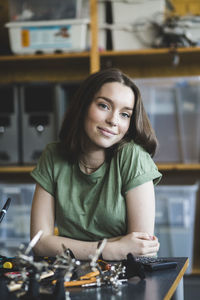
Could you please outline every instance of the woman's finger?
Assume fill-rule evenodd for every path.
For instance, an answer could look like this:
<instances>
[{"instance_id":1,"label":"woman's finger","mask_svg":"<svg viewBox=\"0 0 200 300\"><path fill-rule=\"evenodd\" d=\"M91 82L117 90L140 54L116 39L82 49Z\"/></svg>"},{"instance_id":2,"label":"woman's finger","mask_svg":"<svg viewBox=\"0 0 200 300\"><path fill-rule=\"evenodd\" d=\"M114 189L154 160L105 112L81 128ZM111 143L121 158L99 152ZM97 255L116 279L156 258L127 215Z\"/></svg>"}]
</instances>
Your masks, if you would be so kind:
<instances>
[{"instance_id":1,"label":"woman's finger","mask_svg":"<svg viewBox=\"0 0 200 300\"><path fill-rule=\"evenodd\" d=\"M152 239L150 235L148 233L142 232L134 232L132 233L133 237L147 240L151 240Z\"/></svg>"}]
</instances>

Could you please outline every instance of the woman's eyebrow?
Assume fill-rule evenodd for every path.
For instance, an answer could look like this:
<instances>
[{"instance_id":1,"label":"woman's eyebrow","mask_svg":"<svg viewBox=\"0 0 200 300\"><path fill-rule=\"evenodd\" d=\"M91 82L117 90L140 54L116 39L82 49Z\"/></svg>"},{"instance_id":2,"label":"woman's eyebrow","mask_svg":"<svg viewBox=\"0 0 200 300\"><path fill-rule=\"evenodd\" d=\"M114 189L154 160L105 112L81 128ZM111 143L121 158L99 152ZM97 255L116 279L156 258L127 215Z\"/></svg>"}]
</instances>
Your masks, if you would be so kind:
<instances>
[{"instance_id":1,"label":"woman's eyebrow","mask_svg":"<svg viewBox=\"0 0 200 300\"><path fill-rule=\"evenodd\" d=\"M103 99L111 104L113 104L113 101L111 99L104 96L98 96L97 99L100 99L98 98ZM123 109L125 109L133 111L133 108L129 107L123 107Z\"/></svg>"}]
</instances>

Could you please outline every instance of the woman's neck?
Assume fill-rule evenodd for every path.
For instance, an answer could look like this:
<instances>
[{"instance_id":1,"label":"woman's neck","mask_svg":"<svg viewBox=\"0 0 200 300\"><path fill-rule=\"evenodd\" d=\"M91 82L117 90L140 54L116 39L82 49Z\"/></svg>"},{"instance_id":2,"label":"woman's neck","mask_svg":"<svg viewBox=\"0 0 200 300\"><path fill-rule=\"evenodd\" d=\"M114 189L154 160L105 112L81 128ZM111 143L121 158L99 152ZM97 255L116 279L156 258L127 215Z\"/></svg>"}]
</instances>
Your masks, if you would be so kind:
<instances>
[{"instance_id":1,"label":"woman's neck","mask_svg":"<svg viewBox=\"0 0 200 300\"><path fill-rule=\"evenodd\" d=\"M82 171L87 174L90 174L94 172L104 163L105 159L105 151L99 150L98 151L94 151L86 153L84 153L80 156L79 161L79 165Z\"/></svg>"}]
</instances>

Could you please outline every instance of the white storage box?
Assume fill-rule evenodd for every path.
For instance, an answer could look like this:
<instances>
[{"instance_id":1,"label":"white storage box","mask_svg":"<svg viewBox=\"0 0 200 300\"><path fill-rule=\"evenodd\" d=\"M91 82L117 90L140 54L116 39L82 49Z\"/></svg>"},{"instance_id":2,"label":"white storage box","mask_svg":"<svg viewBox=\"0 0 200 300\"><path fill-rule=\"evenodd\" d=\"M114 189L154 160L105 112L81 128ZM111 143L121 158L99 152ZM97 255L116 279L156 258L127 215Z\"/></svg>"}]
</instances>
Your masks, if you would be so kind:
<instances>
[{"instance_id":1,"label":"white storage box","mask_svg":"<svg viewBox=\"0 0 200 300\"><path fill-rule=\"evenodd\" d=\"M86 50L86 38L88 19L73 19L69 20L48 21L28 22L15 22L7 23L6 26L9 30L9 36L11 48L12 52L16 54L25 54L44 53L65 52L82 51Z\"/></svg>"},{"instance_id":2,"label":"white storage box","mask_svg":"<svg viewBox=\"0 0 200 300\"><path fill-rule=\"evenodd\" d=\"M1 255L11 256L15 256L17 250L21 243L26 244L30 241L30 219L31 205L35 187L35 184L28 183L24 184L12 183L0 184L0 205L2 208L9 196L11 200L10 206L1 224L0 229L0 237L1 251Z\"/></svg>"},{"instance_id":3,"label":"white storage box","mask_svg":"<svg viewBox=\"0 0 200 300\"><path fill-rule=\"evenodd\" d=\"M128 1L124 0L118 1L120 0L113 0L112 3L113 19L113 23L133 23L136 21L143 21L147 18L149 21L151 18L155 18L155 16L160 16L158 17L164 16L165 8L165 0L130 0Z\"/></svg>"},{"instance_id":4,"label":"white storage box","mask_svg":"<svg viewBox=\"0 0 200 300\"><path fill-rule=\"evenodd\" d=\"M160 244L159 256L172 257L189 257L190 265L187 271L189 274L192 270L193 253L194 235L195 212L196 202L196 198L198 187L197 183L196 185L172 186L155 186L156 208L156 214L155 235L158 237Z\"/></svg>"},{"instance_id":5,"label":"white storage box","mask_svg":"<svg viewBox=\"0 0 200 300\"><path fill-rule=\"evenodd\" d=\"M68 0L66 1L60 0L9 0L9 13L11 22L22 21L28 21L51 20L56 20L65 19L80 18L81 11L82 7L82 0Z\"/></svg>"},{"instance_id":6,"label":"white storage box","mask_svg":"<svg viewBox=\"0 0 200 300\"><path fill-rule=\"evenodd\" d=\"M154 42L155 37L155 32L153 28L149 25L147 24L141 24L137 25L125 23L123 24L118 24L114 23L116 24L101 24L99 27L99 44L100 48L105 49L106 49L106 31L107 29L111 30L112 34L112 36L113 50L117 50L121 51L126 50L135 50L140 49L151 48Z\"/></svg>"}]
</instances>

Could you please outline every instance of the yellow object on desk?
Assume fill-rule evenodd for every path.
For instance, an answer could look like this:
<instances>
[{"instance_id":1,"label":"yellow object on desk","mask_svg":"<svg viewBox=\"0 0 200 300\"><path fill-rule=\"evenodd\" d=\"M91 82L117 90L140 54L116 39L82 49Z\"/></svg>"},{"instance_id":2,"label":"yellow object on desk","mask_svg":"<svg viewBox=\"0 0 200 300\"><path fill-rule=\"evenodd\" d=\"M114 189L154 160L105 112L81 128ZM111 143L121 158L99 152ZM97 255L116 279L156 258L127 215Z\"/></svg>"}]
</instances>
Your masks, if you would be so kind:
<instances>
[{"instance_id":1,"label":"yellow object on desk","mask_svg":"<svg viewBox=\"0 0 200 300\"><path fill-rule=\"evenodd\" d=\"M69 281L64 282L64 287L65 287L82 286L86 284L88 284L95 283L96 281L96 276L97 276L101 273L97 270L86 274L82 276L81 276L79 280ZM52 283L52 284L56 284L57 280L53 280Z\"/></svg>"},{"instance_id":2,"label":"yellow object on desk","mask_svg":"<svg viewBox=\"0 0 200 300\"><path fill-rule=\"evenodd\" d=\"M3 268L8 269L12 269L13 267L13 263L9 261L7 261L3 263Z\"/></svg>"},{"instance_id":3,"label":"yellow object on desk","mask_svg":"<svg viewBox=\"0 0 200 300\"><path fill-rule=\"evenodd\" d=\"M96 283L96 277L92 277L92 278L85 280L78 280L66 282L64 282L64 287L69 287L78 286L82 286L87 284Z\"/></svg>"},{"instance_id":4,"label":"yellow object on desk","mask_svg":"<svg viewBox=\"0 0 200 300\"><path fill-rule=\"evenodd\" d=\"M101 273L97 270L92 272L91 272L84 275L79 278L82 280L88 280L99 275Z\"/></svg>"}]
</instances>

